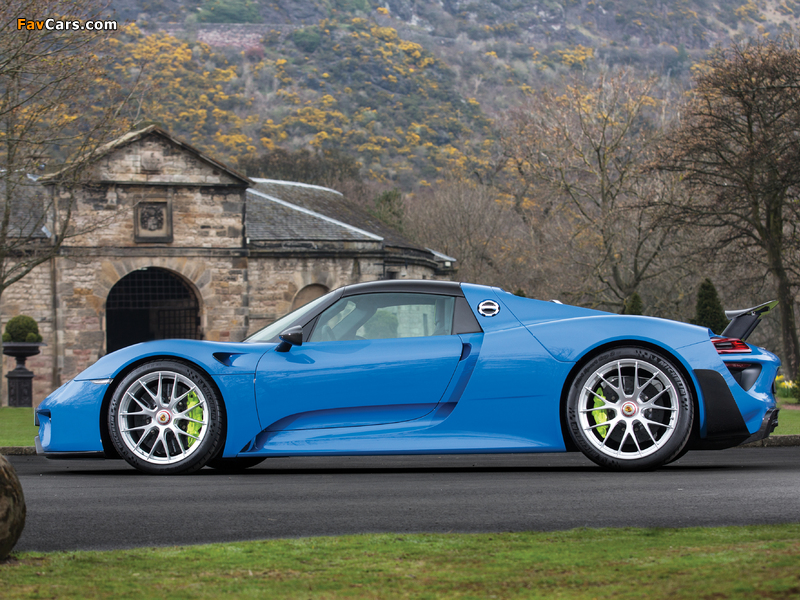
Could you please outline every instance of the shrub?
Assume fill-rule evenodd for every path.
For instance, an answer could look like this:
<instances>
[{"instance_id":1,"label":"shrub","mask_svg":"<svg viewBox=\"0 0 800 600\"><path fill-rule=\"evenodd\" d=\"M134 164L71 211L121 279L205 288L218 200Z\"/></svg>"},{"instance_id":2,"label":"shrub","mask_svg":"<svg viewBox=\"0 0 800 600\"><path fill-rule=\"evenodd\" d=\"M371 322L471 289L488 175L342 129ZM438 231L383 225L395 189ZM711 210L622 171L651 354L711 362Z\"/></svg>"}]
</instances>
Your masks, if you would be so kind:
<instances>
[{"instance_id":1,"label":"shrub","mask_svg":"<svg viewBox=\"0 0 800 600\"><path fill-rule=\"evenodd\" d=\"M375 208L372 212L377 218L399 231L403 230L405 208L403 202L401 191L396 188L384 192L378 195L374 201Z\"/></svg>"},{"instance_id":2,"label":"shrub","mask_svg":"<svg viewBox=\"0 0 800 600\"><path fill-rule=\"evenodd\" d=\"M264 59L264 51L263 47L259 46L250 46L245 51L245 58L252 62L258 63Z\"/></svg>"},{"instance_id":3,"label":"shrub","mask_svg":"<svg viewBox=\"0 0 800 600\"><path fill-rule=\"evenodd\" d=\"M261 18L258 8L258 4L250 0L207 0L198 14L198 21L210 23L257 23L261 22Z\"/></svg>"},{"instance_id":4,"label":"shrub","mask_svg":"<svg viewBox=\"0 0 800 600\"><path fill-rule=\"evenodd\" d=\"M24 315L18 315L8 321L5 331L2 336L3 342L42 342L42 337L39 333L37 322L32 317Z\"/></svg>"},{"instance_id":5,"label":"shrub","mask_svg":"<svg viewBox=\"0 0 800 600\"><path fill-rule=\"evenodd\" d=\"M784 377L784 375L780 375L776 377L775 382L776 396L785 401L793 401L800 404L800 379L793 381Z\"/></svg>"},{"instance_id":6,"label":"shrub","mask_svg":"<svg viewBox=\"0 0 800 600\"><path fill-rule=\"evenodd\" d=\"M343 12L350 14L358 11L367 12L370 10L370 5L368 0L336 0L336 7Z\"/></svg>"},{"instance_id":7,"label":"shrub","mask_svg":"<svg viewBox=\"0 0 800 600\"><path fill-rule=\"evenodd\" d=\"M322 40L322 36L316 28L305 28L295 30L292 34L292 39L294 43L299 49L308 54L310 54L314 52L320 44Z\"/></svg>"},{"instance_id":8,"label":"shrub","mask_svg":"<svg viewBox=\"0 0 800 600\"><path fill-rule=\"evenodd\" d=\"M698 292L695 317L692 321L694 324L709 328L716 334L720 334L727 326L728 320L725 314L716 289L712 282L706 278L701 284Z\"/></svg>"},{"instance_id":9,"label":"shrub","mask_svg":"<svg viewBox=\"0 0 800 600\"><path fill-rule=\"evenodd\" d=\"M627 298L623 304L622 314L631 315L643 315L643 302L640 296L636 291L631 296Z\"/></svg>"}]
</instances>

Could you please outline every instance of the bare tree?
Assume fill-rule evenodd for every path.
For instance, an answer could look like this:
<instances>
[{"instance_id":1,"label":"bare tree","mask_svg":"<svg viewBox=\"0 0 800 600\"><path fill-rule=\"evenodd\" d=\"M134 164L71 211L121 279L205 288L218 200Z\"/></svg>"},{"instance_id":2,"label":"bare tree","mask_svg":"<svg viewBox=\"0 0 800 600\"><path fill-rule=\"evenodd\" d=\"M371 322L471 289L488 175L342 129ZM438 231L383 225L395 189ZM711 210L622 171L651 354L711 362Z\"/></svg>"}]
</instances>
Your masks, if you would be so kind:
<instances>
[{"instance_id":1,"label":"bare tree","mask_svg":"<svg viewBox=\"0 0 800 600\"><path fill-rule=\"evenodd\" d=\"M458 258L459 280L502 285L513 290L520 278L516 272L521 257L518 251L521 230L518 226L519 219L505 204L502 197L495 189L464 178L454 177L436 183L430 190L415 195L406 201L405 222L407 232L424 245Z\"/></svg>"},{"instance_id":2,"label":"bare tree","mask_svg":"<svg viewBox=\"0 0 800 600\"><path fill-rule=\"evenodd\" d=\"M536 209L544 227L557 222L563 231L561 254L568 253L574 276L571 289L577 300L594 306L621 309L634 292L642 294L642 288L662 283L666 273L675 267L677 261L664 259L675 231L661 207L660 199L680 192L674 177L654 177L643 170L653 153L667 116L663 103L653 95L654 80L639 80L631 70L614 73L604 71L597 75L573 78L562 92L547 88L531 97L527 103L512 112L505 124L502 139L508 164L539 196L528 203ZM528 218L534 227L538 218Z\"/></svg>"},{"instance_id":3,"label":"bare tree","mask_svg":"<svg viewBox=\"0 0 800 600\"><path fill-rule=\"evenodd\" d=\"M792 379L797 376L800 351L796 326L793 291L798 284L798 202L800 194L800 48L796 37L785 37L776 41L752 40L735 43L730 48L716 50L695 74L695 87L683 121L670 139L659 161L663 169L680 173L694 194L690 201L675 204L674 218L681 223L706 230L706 245L730 263L762 266L774 281L780 306L784 360Z\"/></svg>"},{"instance_id":4,"label":"bare tree","mask_svg":"<svg viewBox=\"0 0 800 600\"><path fill-rule=\"evenodd\" d=\"M68 192L80 184L86 157L113 134L124 128L125 123L116 120L122 101L111 83L96 84L103 75L103 56L111 32L95 25L99 21L108 20L105 7L91 0L9 0L0 7L0 293L58 252L65 238L77 233L73 221L73 196ZM58 163L62 173L59 182L66 195L51 198L36 182L49 163ZM93 29L82 29L86 22L92 22Z\"/></svg>"},{"instance_id":5,"label":"bare tree","mask_svg":"<svg viewBox=\"0 0 800 600\"><path fill-rule=\"evenodd\" d=\"M111 58L109 42L113 30L106 30L102 21L110 21L100 0L6 0L0 7L0 293L58 254L64 241L71 236L84 234L102 226L111 213L107 211L76 223L75 212L78 191L82 185L87 159L105 142L127 128L127 123L117 115L127 99L107 77L103 62ZM36 183L43 173L60 169L57 194ZM0 360L0 381L3 366Z\"/></svg>"}]
</instances>

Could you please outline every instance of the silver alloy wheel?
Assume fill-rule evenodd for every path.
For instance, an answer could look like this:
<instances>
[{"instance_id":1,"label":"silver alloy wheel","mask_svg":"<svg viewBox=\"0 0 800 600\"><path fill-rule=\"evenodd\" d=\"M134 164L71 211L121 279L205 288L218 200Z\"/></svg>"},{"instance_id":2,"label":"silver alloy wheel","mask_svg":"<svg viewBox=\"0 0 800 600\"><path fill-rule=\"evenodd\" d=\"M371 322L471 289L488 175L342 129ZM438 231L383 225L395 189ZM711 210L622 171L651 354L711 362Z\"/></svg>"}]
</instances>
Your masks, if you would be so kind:
<instances>
[{"instance_id":1,"label":"silver alloy wheel","mask_svg":"<svg viewBox=\"0 0 800 600\"><path fill-rule=\"evenodd\" d=\"M578 405L578 422L586 440L599 452L609 457L626 460L643 458L653 454L666 445L673 436L681 409L679 395L667 374L650 362L627 358L607 362L599 367L589 376L579 394Z\"/></svg>"},{"instance_id":2,"label":"silver alloy wheel","mask_svg":"<svg viewBox=\"0 0 800 600\"><path fill-rule=\"evenodd\" d=\"M121 439L129 451L147 463L161 465L170 465L185 460L200 448L209 430L209 412L208 401L199 387L187 377L174 371L158 370L143 375L130 384L123 394L117 415L117 424Z\"/></svg>"}]
</instances>

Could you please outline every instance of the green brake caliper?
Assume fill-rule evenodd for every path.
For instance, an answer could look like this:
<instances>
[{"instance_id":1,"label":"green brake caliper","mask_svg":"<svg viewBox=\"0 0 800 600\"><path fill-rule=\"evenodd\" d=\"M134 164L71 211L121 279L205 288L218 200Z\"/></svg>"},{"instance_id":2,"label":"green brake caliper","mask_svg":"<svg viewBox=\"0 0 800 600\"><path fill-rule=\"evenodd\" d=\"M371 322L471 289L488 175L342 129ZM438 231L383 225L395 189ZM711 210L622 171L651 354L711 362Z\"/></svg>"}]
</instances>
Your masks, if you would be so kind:
<instances>
[{"instance_id":1,"label":"green brake caliper","mask_svg":"<svg viewBox=\"0 0 800 600\"><path fill-rule=\"evenodd\" d=\"M191 409L186 414L187 417L200 421L202 421L203 415L203 410L201 406L199 406L199 399L197 395L193 390L187 395L187 409ZM202 426L201 423L196 423L192 421L187 421L186 433L194 437L187 437L187 447L190 447L197 441L193 438L197 437Z\"/></svg>"},{"instance_id":2,"label":"green brake caliper","mask_svg":"<svg viewBox=\"0 0 800 600\"><path fill-rule=\"evenodd\" d=\"M601 407L605 405L605 396L601 385L597 389L595 392L596 396L595 395L593 408ZM608 416L606 410L591 411L593 412L591 414L596 424L604 423L608 421ZM605 438L608 432L608 425L603 425L596 429L601 438Z\"/></svg>"}]
</instances>

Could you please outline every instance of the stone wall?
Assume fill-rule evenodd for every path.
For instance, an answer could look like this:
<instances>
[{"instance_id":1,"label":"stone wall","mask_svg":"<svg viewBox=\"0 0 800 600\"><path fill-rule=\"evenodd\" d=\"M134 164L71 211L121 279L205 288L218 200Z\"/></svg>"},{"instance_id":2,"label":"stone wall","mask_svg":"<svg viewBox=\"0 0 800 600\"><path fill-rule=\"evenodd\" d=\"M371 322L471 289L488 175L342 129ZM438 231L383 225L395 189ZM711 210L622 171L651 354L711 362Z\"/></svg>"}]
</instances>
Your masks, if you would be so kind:
<instances>
[{"instance_id":1,"label":"stone wall","mask_svg":"<svg viewBox=\"0 0 800 600\"><path fill-rule=\"evenodd\" d=\"M3 332L8 319L19 314L31 316L37 321L40 333L46 346L42 347L39 355L27 359L26 367L34 372L33 389L33 403L37 406L53 389L53 369L55 345L55 333L53 320L51 276L50 263L45 263L37 267L26 276L5 290L0 301L0 326ZM16 366L16 361L11 357L3 356L3 376ZM0 384L2 391L2 406L7 405L7 380L4 376Z\"/></svg>"},{"instance_id":2,"label":"stone wall","mask_svg":"<svg viewBox=\"0 0 800 600\"><path fill-rule=\"evenodd\" d=\"M360 281L379 279L383 269L363 263L367 261L351 258L347 259L269 258L250 258L248 277L250 302L249 321L249 334L257 331L291 310L293 300L300 290L309 285L316 284L332 289Z\"/></svg>"},{"instance_id":3,"label":"stone wall","mask_svg":"<svg viewBox=\"0 0 800 600\"><path fill-rule=\"evenodd\" d=\"M144 186L131 186L115 184L102 187L82 196L76 203L77 210L74 219L76 231L87 233L71 238L66 244L73 247L162 247L162 243L136 242L134 229L135 207L138 202L167 202L171 208L172 236L170 247L243 248L243 219L244 190L221 187L203 187L151 188ZM106 198L113 195L114 204L110 204Z\"/></svg>"},{"instance_id":4,"label":"stone wall","mask_svg":"<svg viewBox=\"0 0 800 600\"><path fill-rule=\"evenodd\" d=\"M136 239L135 222L140 216L135 209L138 203L158 203L167 206L171 223L169 247L243 248L243 229L245 184L226 173L216 165L189 153L156 134L150 135L116 149L99 159L89 176L93 183L81 190L74 205L75 232L87 232L69 239L65 245L76 247L163 247L164 241L148 242ZM59 194L62 207L71 201L69 193L62 190Z\"/></svg>"},{"instance_id":5,"label":"stone wall","mask_svg":"<svg viewBox=\"0 0 800 600\"><path fill-rule=\"evenodd\" d=\"M205 160L194 150L183 144L179 145L157 133L152 132L125 144L116 147L96 160L90 172L91 181L108 182L138 183L151 185L162 184L179 184L228 185L241 183L232 177L224 168L210 160Z\"/></svg>"},{"instance_id":6,"label":"stone wall","mask_svg":"<svg viewBox=\"0 0 800 600\"><path fill-rule=\"evenodd\" d=\"M181 24L164 23L158 24L153 28L183 39L194 38L198 42L204 43L216 47L231 47L245 49L252 47L261 47L261 39L270 32L279 32L285 36L298 27L297 25L272 23L252 25L248 24L226 24L218 23L206 25L200 24L188 29Z\"/></svg>"},{"instance_id":7,"label":"stone wall","mask_svg":"<svg viewBox=\"0 0 800 600\"><path fill-rule=\"evenodd\" d=\"M221 253L209 253L202 255L176 256L159 256L75 258L58 257L59 321L62 359L59 366L61 380L71 378L90 365L106 352L105 301L113 286L126 275L138 269L152 266L165 269L182 278L194 292L199 302L200 324L204 339L220 341L239 341L245 337L247 326L247 257Z\"/></svg>"}]
</instances>

